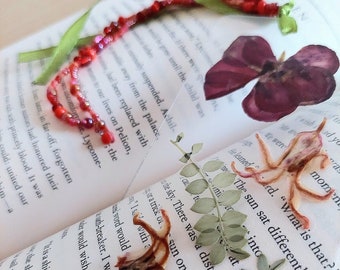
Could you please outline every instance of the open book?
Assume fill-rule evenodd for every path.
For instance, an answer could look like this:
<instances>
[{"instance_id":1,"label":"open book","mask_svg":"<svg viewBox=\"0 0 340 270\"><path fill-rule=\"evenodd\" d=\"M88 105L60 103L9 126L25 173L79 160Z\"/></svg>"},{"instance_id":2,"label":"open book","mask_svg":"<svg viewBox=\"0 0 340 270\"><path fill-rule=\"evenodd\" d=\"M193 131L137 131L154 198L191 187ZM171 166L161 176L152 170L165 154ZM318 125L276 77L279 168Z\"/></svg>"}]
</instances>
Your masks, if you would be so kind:
<instances>
[{"instance_id":1,"label":"open book","mask_svg":"<svg viewBox=\"0 0 340 270\"><path fill-rule=\"evenodd\" d=\"M71 129L54 118L46 98L46 87L30 84L43 69L44 61L21 64L17 62L17 53L50 46L58 43L60 31L64 30L77 18L78 14L0 52L1 95L0 104L0 246L1 269L113 269L119 255L141 250L150 243L149 236L132 223L133 214L137 211L156 228L162 224L160 209L168 211L172 225L170 240L171 253L167 269L254 269L259 250L271 260L286 258L285 269L338 269L340 265L340 214L339 176L340 154L339 86L332 98L322 104L298 108L296 112L273 124L252 120L242 111L241 102L252 87L251 83L242 90L226 97L210 101L205 100L202 86L206 72L221 56L224 50L240 35L258 35L266 38L278 57L284 50L289 57L306 44L324 44L335 51L340 52L339 38L335 33L336 19L332 4L339 5L336 1L316 8L317 1L297 1L293 12L299 26L298 34L283 36L278 30L274 19L239 16L221 16L205 9L173 10L132 30L101 53L97 60L81 72L83 86L93 105L116 135L115 144L103 146L94 134ZM187 145L202 141L204 146L197 159L220 158L228 169L233 160L241 171L246 163L259 167L263 165L254 133L259 132L265 140L274 158L278 158L297 132L315 129L325 116L328 120L322 132L324 147L331 159L331 165L324 170L312 172L304 178L310 187L320 193L327 192L330 187L336 190L330 200L320 203L302 200L301 210L311 218L311 228L305 231L287 206L287 183L285 179L264 188L251 179L237 178L233 186L242 191L242 198L234 208L249 215L246 223L249 258L240 262L227 258L223 264L213 267L209 262L207 249L195 246L196 233L193 226L200 216L189 209L195 199L185 191L185 180L176 172L183 166L178 160L180 155L169 141L183 131ZM84 32L89 35L94 34L120 15L133 13L148 5L149 1L131 1L103 1L95 7ZM277 240L279 235L287 239L284 246ZM335 78L339 85L339 73Z\"/></svg>"}]
</instances>

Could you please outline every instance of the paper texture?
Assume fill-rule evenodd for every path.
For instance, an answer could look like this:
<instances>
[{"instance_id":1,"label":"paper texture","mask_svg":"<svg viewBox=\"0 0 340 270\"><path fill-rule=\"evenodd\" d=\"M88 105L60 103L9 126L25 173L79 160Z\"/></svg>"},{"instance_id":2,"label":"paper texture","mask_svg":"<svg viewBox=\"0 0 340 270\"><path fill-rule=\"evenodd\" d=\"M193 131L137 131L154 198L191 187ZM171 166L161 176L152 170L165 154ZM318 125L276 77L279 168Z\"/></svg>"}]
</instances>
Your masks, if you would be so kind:
<instances>
[{"instance_id":1,"label":"paper texture","mask_svg":"<svg viewBox=\"0 0 340 270\"><path fill-rule=\"evenodd\" d=\"M24 269L74 269L112 269L117 261L117 256L123 256L127 252L139 252L150 243L150 238L144 230L132 224L132 217L137 212L157 229L163 224L160 209L165 209L169 214L172 226L169 244L171 253L167 269L233 269L253 269L257 257L263 252L272 261L282 258L287 259L283 269L337 269L339 265L339 226L340 216L338 215L340 198L337 190L328 201L317 203L302 199L301 210L311 219L311 229L304 229L287 205L289 181L285 178L278 182L264 187L250 179L246 180L238 177L234 183L234 188L242 191L241 201L234 205L234 209L248 215L246 223L248 244L246 249L252 256L241 261L230 258L220 265L212 266L209 260L209 249L195 245L198 233L192 228L200 216L189 209L198 196L192 196L184 190L190 180L175 174L136 194L132 195L108 208L67 228L35 245L5 260L0 269ZM303 182L315 191L321 194L326 193L332 187L339 191L339 158L338 154L339 116L324 107L317 111L309 111L297 114L260 132L275 159L297 132L314 129L322 119L320 112L330 118L323 132L325 148L329 155L332 163L327 169L307 172L303 178ZM218 158L224 161L227 169L232 161L237 161L236 166L241 169L243 165L263 166L259 160L259 149L254 134L210 157L210 159ZM200 197L208 197L207 193L202 193ZM214 189L217 194L223 191ZM332 109L340 104L334 103Z\"/></svg>"},{"instance_id":2,"label":"paper texture","mask_svg":"<svg viewBox=\"0 0 340 270\"><path fill-rule=\"evenodd\" d=\"M298 20L299 30L297 34L282 36L274 19L263 19L246 16L224 16L202 9L171 11L156 19L135 28L100 54L95 62L80 72L82 85L92 104L116 135L116 142L109 146L102 146L97 136L90 132L80 132L61 123L53 116L46 97L45 87L30 84L41 71L45 61L22 64L17 63L17 53L42 48L56 44L60 36L75 19L78 14L0 52L1 93L0 110L0 199L1 238L0 258L4 258L61 230L65 230L47 240L6 261L3 265L4 269L11 263L19 269L34 262L36 269L42 269L44 248L46 255L51 249L51 258L45 261L46 267L64 262L68 268L77 269L81 260L79 241L77 250L77 236L82 230L80 220L116 203L176 172L180 165L169 141L180 132L184 132L186 140L192 142L203 142L205 147L198 158L204 158L247 136L257 130L267 127L269 123L253 121L244 114L241 108L241 101L251 88L251 83L242 90L219 100L205 101L202 86L205 73L221 56L230 43L240 35L260 35L267 39L277 57L285 50L288 57L307 44L323 44L339 52L339 39L334 33L334 24L314 7L315 1L308 3L298 1L294 14ZM104 0L94 9L83 35L94 34L120 15L128 15L148 5L149 1L118 1L113 4ZM109 261L112 269L116 257L125 251L115 244L115 237L111 235L100 258L94 255L96 251L87 249L92 267L96 267L98 259L104 265ZM322 244L328 257L320 266L327 267L326 262L337 264L335 251L329 251L328 240L314 237L315 231L311 240ZM335 107L327 124L330 128L328 135L334 146L338 145ZM192 199L188 198L184 208L192 226L196 217L188 210ZM70 260L58 260L58 255L66 246L70 253ZM264 212L278 219L272 226L284 227L276 215L274 204L272 209ZM109 235L110 224L111 210L102 210L106 218L105 226ZM261 187L249 182L252 188L247 189L254 198L258 189L266 195ZM131 223L131 212L124 214L124 224ZM259 228L268 229L262 225L249 230L260 237ZM334 168L339 164L339 155L333 152ZM176 197L181 198L182 185L179 180L175 187L180 191ZM321 211L333 201L315 205ZM183 248L194 244L183 239L184 243L177 244ZM64 228L76 223L69 236ZM303 131L302 125L294 123L292 128ZM325 4L321 12L333 12ZM313 121L315 126L323 116L319 115ZM279 250L272 257L285 256ZM83 228L93 234L93 227L86 228L85 223ZM283 150L279 148L272 152L278 155ZM281 232L290 235L292 228ZM330 102L340 100L336 94ZM262 193L255 201L260 205ZM159 204L163 205L164 198L159 197ZM174 226L182 226L179 222L173 221ZM89 236L95 244L95 236ZM139 208L144 204L140 198ZM131 235L125 239L135 239ZM340 77L336 74L337 83Z\"/></svg>"}]
</instances>

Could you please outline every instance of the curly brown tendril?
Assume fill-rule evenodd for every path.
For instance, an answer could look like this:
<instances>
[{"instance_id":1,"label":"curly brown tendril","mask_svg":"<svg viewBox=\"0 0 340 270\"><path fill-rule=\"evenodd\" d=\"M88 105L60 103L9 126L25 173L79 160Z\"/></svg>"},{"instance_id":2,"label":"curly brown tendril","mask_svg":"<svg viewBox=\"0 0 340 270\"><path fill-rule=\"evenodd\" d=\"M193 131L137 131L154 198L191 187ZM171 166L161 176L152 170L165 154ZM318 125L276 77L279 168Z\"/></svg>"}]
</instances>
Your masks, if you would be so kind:
<instances>
[{"instance_id":1,"label":"curly brown tendril","mask_svg":"<svg viewBox=\"0 0 340 270\"><path fill-rule=\"evenodd\" d=\"M265 166L261 169L256 169L252 167L246 167L244 172L239 171L236 167L234 162L231 163L231 167L234 172L240 176L246 178L253 178L259 183L263 185L267 185L277 181L287 174L290 181L288 204L296 217L301 223L306 230L310 227L310 220L298 210L298 206L300 195L319 201L323 201L329 199L335 190L331 189L327 194L319 194L305 186L301 182L301 175L307 168L307 164L309 169L317 164L311 162L319 162L318 166L322 169L326 168L330 163L329 157L322 147L322 138L320 133L326 123L325 117L317 129L313 131L300 132L292 139L288 147L283 154L279 157L277 161L273 161L271 157L268 149L261 137L257 133L256 135L265 164Z\"/></svg>"},{"instance_id":2,"label":"curly brown tendril","mask_svg":"<svg viewBox=\"0 0 340 270\"><path fill-rule=\"evenodd\" d=\"M139 218L138 212L133 219L133 224L142 226L149 234L151 238L151 244L149 248L140 256L136 258L131 254L129 253L121 257L118 257L118 261L115 267L117 267L121 270L164 270L170 253L168 242L168 236L170 232L171 226L170 220L165 210L161 209L161 213L164 221L162 228L158 231L154 229L146 222Z\"/></svg>"}]
</instances>

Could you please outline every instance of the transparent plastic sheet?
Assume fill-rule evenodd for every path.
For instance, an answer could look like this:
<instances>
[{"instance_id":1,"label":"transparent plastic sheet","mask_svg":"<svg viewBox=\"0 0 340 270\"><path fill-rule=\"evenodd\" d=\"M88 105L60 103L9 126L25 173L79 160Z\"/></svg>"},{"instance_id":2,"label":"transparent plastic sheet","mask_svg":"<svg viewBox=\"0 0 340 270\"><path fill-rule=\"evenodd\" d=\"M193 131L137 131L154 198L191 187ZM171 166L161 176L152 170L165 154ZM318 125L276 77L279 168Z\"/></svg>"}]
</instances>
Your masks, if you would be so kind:
<instances>
[{"instance_id":1,"label":"transparent plastic sheet","mask_svg":"<svg viewBox=\"0 0 340 270\"><path fill-rule=\"evenodd\" d=\"M95 109L112 129L116 136L116 142L109 146L102 146L98 135L91 130L82 132L66 125L54 117L50 105L46 99L46 87L30 84L41 71L46 61L37 61L30 63L17 63L18 52L48 47L57 43L61 34L80 14L75 15L2 51L1 71L4 77L2 90L5 97L1 101L2 124L0 128L2 151L10 154L8 164L0 164L0 176L6 196L2 197L1 219L3 220L1 233L3 244L0 248L0 257L4 257L54 233L65 227L122 199L140 164L147 154L146 149L153 145L154 135L165 117L158 111L169 109L180 89L182 79L191 75L189 59L184 59L180 47L187 50L195 61L200 49L207 37L197 19L212 20L219 17L218 14L198 8L194 10L172 10L160 17L130 30L124 37L105 49L91 65L81 70L79 74L82 87L86 95ZM90 35L99 31L112 20L139 11L142 7L131 2L122 1L122 6L118 5L113 7L111 1L104 1L94 9L93 15L89 20L83 35ZM196 18L185 20L184 25L201 31L192 35L183 30L177 31L180 20L195 15ZM72 105L66 82L60 88L63 104ZM14 167L20 182L16 191L8 176L8 171L12 172ZM166 176L165 171L151 171L152 177L159 179ZM146 135L147 145L137 139L139 128ZM129 112L135 117L136 124L134 128L127 117ZM148 58L148 47L153 47L154 58ZM163 107L157 105L152 95L160 96L159 102ZM33 215L41 217L43 221L28 218ZM159 37L164 39L160 44L149 44L158 41ZM155 115L155 119L149 118L149 113ZM147 111L143 112L145 99ZM17 144L17 148L11 149L13 143ZM200 60L206 62L202 53ZM22 200L17 199L20 191ZM64 210L61 218L60 209Z\"/></svg>"},{"instance_id":2,"label":"transparent plastic sheet","mask_svg":"<svg viewBox=\"0 0 340 270\"><path fill-rule=\"evenodd\" d=\"M132 185L126 195L132 194L136 191L144 188L177 170L182 165L178 160L179 154L168 141L174 139L179 131L185 134L185 142L189 147L192 143L199 142L204 142L204 152L201 152L200 159L220 149L221 149L235 141L248 135L259 128L258 124L265 126L269 124L255 122L244 115L240 106L240 102L250 89L251 85L247 86L245 90L235 93L231 96L223 98L217 102L224 104L228 101L228 106L224 106L216 112L211 108L216 108L213 102L209 102L210 110L205 110L206 116L204 122L199 121L198 112L197 108L184 106L183 104L188 104L185 100L191 98L185 87L185 82L190 83L195 78L196 74L189 69L185 71L187 77L181 88L175 89L174 99L167 113L168 116L179 115L184 119L179 118L178 125L183 125L185 128L178 130L171 131L166 120L162 120L158 125L160 136L149 143L149 149L146 153L142 153L140 156L144 161L135 175ZM215 26L218 37L214 39L210 37L210 42L217 41L216 45L219 49L214 52L208 52L213 60L218 60L227 46L232 41L240 34L261 34L276 42L273 48L275 52L280 54L282 49L289 46L290 50L289 53L295 53L295 47L312 42L324 42L331 47L334 45L332 39L328 34L334 35L321 26L322 32L319 38L314 36L307 35L304 40L297 39L297 36L291 37L291 41L297 42L295 46L280 42L285 38L290 39L290 37L280 37L275 22L268 21L268 32L272 32L276 37L257 28L257 18L245 18L245 26L247 30L241 33L236 31L234 36L228 35L221 37L219 33L224 32L228 25L235 21L239 27L239 18L225 17L220 18ZM96 216L92 216L85 222L75 223L75 225L40 243L36 247L37 257L43 254L45 245L48 250L48 240L54 240L57 242L64 236L75 234L76 239L78 233L82 231L81 226L87 223L95 224ZM98 193L85 198L94 207L89 211L94 212L96 207L101 206L94 206L97 197L103 195ZM59 266L70 267L62 254L57 253L58 262ZM198 101L203 103L202 89L200 85L195 85L195 90L197 91ZM62 125L57 125L52 129L58 133L67 133ZM111 209L106 209L103 213L107 219L112 221L112 213ZM24 265L25 258L30 254L28 249L18 257ZM79 267L79 258L75 256L72 259L72 268ZM114 203L123 194L117 194L117 197L111 199L106 201L107 205ZM313 108L327 110L327 103L313 106ZM70 141L77 141L78 134L75 132L69 135L72 139ZM123 211L122 215L127 221L131 219L130 214ZM118 246L114 245L112 254L117 254L121 255L121 251L117 252ZM74 254L77 254L78 250L77 244L81 244L81 238L78 238L79 243L75 244ZM111 243L115 243L116 239L114 239L113 234L108 233ZM95 243L96 234L91 234L91 243ZM113 173L105 179L114 179L118 177ZM339 86L337 92L332 99L338 100L339 96ZM306 108L299 108L299 111L312 109L312 107L304 107ZM64 209L74 213L80 209ZM155 190L155 194L162 200L162 195ZM116 185L116 192L124 185ZM133 226L131 223L126 222L126 227ZM76 196L71 191L67 196ZM258 22L258 26L263 27L262 22ZM335 78L339 83L339 73ZM59 245L60 251L64 249L62 245ZM122 205L128 205L126 199ZM230 137L226 134L231 134L236 137ZM115 258L110 259L114 264ZM191 55L193 58L199 53ZM96 174L93 179L98 180ZM193 245L189 241L186 245ZM34 250L33 245L31 254L33 254ZM18 225L23 224L18 220ZM45 225L42 220L40 225ZM207 70L208 66L201 70ZM226 115L230 116L226 121ZM314 25L308 26L313 29ZM257 29L248 30L252 27ZM35 230L40 229L32 226ZM66 145L71 143L65 141ZM272 26L275 31L270 29ZM132 169L128 166L128 170ZM87 184L91 188L91 184ZM16 260L12 258L13 262Z\"/></svg>"},{"instance_id":3,"label":"transparent plastic sheet","mask_svg":"<svg viewBox=\"0 0 340 270\"><path fill-rule=\"evenodd\" d=\"M179 91L168 113L170 115L182 115L177 118L183 121L179 125L183 129L170 130L164 119L160 131L161 136L154 142L132 182L126 195L132 194L159 180L155 172L155 178L150 179L150 171L159 171L159 174L169 175L175 172L182 166L181 162L177 162L180 156L169 141L176 138L177 134L183 132L186 139L184 141L190 145L197 142L204 142L201 158L211 154L254 132L271 124L250 119L243 111L241 104L242 100L250 91L256 80L251 81L243 88L227 96L214 100L206 101L204 97L203 84L194 84L194 90L197 94L197 103L204 107L205 118L202 122L197 115L197 108L193 107L189 108L185 107L187 96L185 83L190 83L195 75L191 73ZM274 54L278 59L284 51L287 58L294 54L304 46L312 44L319 44L327 46L338 53L340 47L337 37L324 19L324 14L320 13L311 2L297 1L291 15L297 19L299 27L298 34L282 35L279 30L275 18L261 18L250 16L223 16L218 18L210 30L209 42L215 44L214 50L208 52L214 63L221 59L224 50L240 35L256 35L264 37L270 44ZM307 110L314 106L300 106L296 111ZM173 163L166 162L170 155L173 159ZM339 72L337 72L335 81L339 82ZM337 83L336 92L339 92L339 83ZM332 100L338 100L335 93ZM205 66L204 71L210 68ZM317 35L311 34L315 31Z\"/></svg>"}]
</instances>

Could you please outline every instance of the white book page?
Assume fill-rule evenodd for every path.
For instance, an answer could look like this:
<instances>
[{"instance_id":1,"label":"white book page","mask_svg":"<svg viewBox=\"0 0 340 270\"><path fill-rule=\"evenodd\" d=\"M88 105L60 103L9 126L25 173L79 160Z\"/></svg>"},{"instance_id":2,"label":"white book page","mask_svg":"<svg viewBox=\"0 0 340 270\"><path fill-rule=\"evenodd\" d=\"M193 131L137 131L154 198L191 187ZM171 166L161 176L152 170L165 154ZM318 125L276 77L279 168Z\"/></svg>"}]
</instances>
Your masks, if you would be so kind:
<instances>
[{"instance_id":1,"label":"white book page","mask_svg":"<svg viewBox=\"0 0 340 270\"><path fill-rule=\"evenodd\" d=\"M151 240L147 233L139 226L132 225L132 217L137 212L157 230L163 223L160 209L166 210L172 223L169 240L170 254L166 269L255 269L257 258L263 252L271 263L282 258L286 260L282 269L336 269L340 267L339 247L340 232L339 228L340 220L339 212L340 206L340 184L338 180L340 172L339 142L340 122L339 115L334 113L340 102L332 102L311 110L297 113L261 131L260 134L272 154L272 158L276 160L297 132L314 130L326 115L328 120L322 132L324 147L331 160L331 165L322 171L317 167L312 167L304 173L302 179L303 183L316 192L323 194L333 187L336 191L329 200L316 203L306 199L301 200L300 211L310 218L311 227L305 230L287 206L289 181L284 177L272 185L262 186L253 180L237 177L231 189L240 189L242 198L232 207L248 216L246 222L248 244L244 249L250 254L249 258L240 261L227 257L223 263L212 267L209 257L209 248L195 245L198 234L192 227L202 215L192 212L190 208L198 197L210 197L208 191L194 196L186 192L185 187L193 180L181 176L177 173L136 194L130 196L118 203L94 215L75 224L3 261L0 269L114 269L117 262L117 257L141 252L147 248ZM233 160L241 171L247 164L259 168L263 167L258 144L254 134L211 156L208 160L217 158L225 162L225 168L230 169L230 164ZM217 195L222 193L223 189L213 188ZM173 146L179 157L183 155Z\"/></svg>"},{"instance_id":2,"label":"white book page","mask_svg":"<svg viewBox=\"0 0 340 270\"><path fill-rule=\"evenodd\" d=\"M202 80L206 71L220 57L227 45L240 34L262 34L274 44L273 49L278 56L286 48L288 54L296 52L302 45L312 42L325 43L331 47L334 43L331 32L324 27L314 9L310 10L313 16L301 18L299 34L304 38L293 36L282 37L274 20L269 19L259 20L248 17L237 17L227 18L205 10L197 10L172 12L149 23L134 29L104 51L93 64L80 72L82 85L92 104L116 135L116 142L109 146L102 146L97 135L90 132L80 132L61 123L54 118L45 96L45 87L32 86L32 82L42 70L43 62L17 64L17 53L53 45L58 42L59 37L79 15L75 16L2 51L1 56L1 93L3 97L0 101L0 150L1 154L0 173L1 202L0 217L2 221L0 259L8 256L21 249L122 199L146 156L158 159L163 165L151 162L152 170L147 167L141 171L142 178L131 187L135 190L140 190L175 171L178 165L169 161L175 160L168 150L168 140L179 131L185 131L187 137L208 143L202 156L210 154L268 124L254 121L245 116L240 108L240 100L246 95L246 91L209 103L203 100ZM105 1L96 7L86 27L86 35L95 33L120 15L128 15L141 9L148 3L120 1L113 4ZM316 25L323 30L318 36L307 35L304 27L310 29ZM237 30L229 24L243 25ZM294 41L287 49L286 40ZM232 112L233 118L225 117ZM167 120L163 118L167 111ZM230 28L225 35L226 27Z\"/></svg>"},{"instance_id":3,"label":"white book page","mask_svg":"<svg viewBox=\"0 0 340 270\"><path fill-rule=\"evenodd\" d=\"M0 151L1 155L0 172L0 212L1 226L0 237L3 244L0 247L0 258L3 258L81 219L122 199L137 170L156 137L161 137L160 129L167 113L176 98L177 93L187 86L201 96L204 73L213 63L210 57L210 52L217 52L215 40L208 38L213 34L209 28L210 22L219 19L220 15L199 8L189 11L172 11L167 14L133 29L122 38L104 50L90 66L80 71L80 80L85 93L96 110L115 133L116 143L106 146L101 145L99 136L91 131L80 131L63 124L53 116L51 107L46 98L46 86L31 85L33 80L38 76L47 60L28 63L17 63L17 56L19 52L48 47L56 44L63 33L80 14L74 16L2 51L0 69L1 78L0 121ZM135 13L148 5L151 1L117 1L113 3L109 1L102 1L92 12L83 35L97 34L112 20ZM197 120L203 122L207 119L194 113L187 121ZM78 105L66 95L64 102L71 105L70 110ZM202 103L202 109L211 110L216 106L209 103ZM178 115L174 118L169 115L174 123L167 122L170 129L182 115ZM189 108L196 101L186 98L185 106ZM165 172L155 171L151 175L165 176ZM193 95L189 90L185 96ZM262 122L254 125L261 126Z\"/></svg>"},{"instance_id":4,"label":"white book page","mask_svg":"<svg viewBox=\"0 0 340 270\"><path fill-rule=\"evenodd\" d=\"M219 99L206 101L199 85L195 89L197 90L194 97L195 101L190 103L190 98L184 89L179 93L168 114L178 120L175 127L170 131L165 123L162 128L162 136L157 140L144 161L127 193L132 194L159 180L156 174L150 175L150 171L164 171L169 175L177 171L179 166L174 163L169 164L167 161L171 155L175 160L175 154L170 150L171 146L168 142L181 132L185 137L202 142L206 145L206 149L201 152L201 158L209 155L250 134L250 132L265 127L268 123L254 121L242 112L241 100L251 91L256 79L240 90L232 93ZM298 21L298 33L285 36L278 31L276 22L271 19L265 18L261 19L252 17L224 16L219 19L211 26L213 34L211 38L215 40L216 48L221 47L225 50L239 35L256 35L264 37L269 43L275 55L279 58L281 54L285 51L286 59L294 54L304 46L312 44L319 44L327 46L339 54L340 48L339 36L334 34L334 26L338 24L332 8L332 4L324 5L317 1L297 1L291 15ZM215 50L210 52L215 63L221 59L222 53ZM196 117L203 113L205 117L204 122ZM335 75L337 83L340 76L338 71ZM327 20L323 14L328 14ZM237 27L229 27L237 24ZM211 108L206 103L211 104Z\"/></svg>"}]
</instances>

